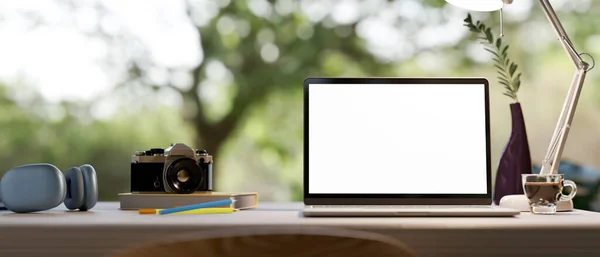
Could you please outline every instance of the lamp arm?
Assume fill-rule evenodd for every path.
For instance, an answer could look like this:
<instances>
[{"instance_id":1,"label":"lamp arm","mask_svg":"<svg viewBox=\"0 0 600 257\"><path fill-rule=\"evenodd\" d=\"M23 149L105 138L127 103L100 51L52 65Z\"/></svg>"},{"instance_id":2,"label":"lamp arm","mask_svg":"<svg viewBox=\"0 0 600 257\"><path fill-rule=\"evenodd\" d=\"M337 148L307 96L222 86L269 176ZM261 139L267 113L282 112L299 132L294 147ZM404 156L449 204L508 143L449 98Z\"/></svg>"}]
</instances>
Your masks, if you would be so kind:
<instances>
[{"instance_id":1,"label":"lamp arm","mask_svg":"<svg viewBox=\"0 0 600 257\"><path fill-rule=\"evenodd\" d=\"M541 5L547 18L551 24L557 34L559 39L565 50L569 55L577 68L582 68L585 64L585 63L575 49L571 41L549 1L550 0L540 0Z\"/></svg>"},{"instance_id":2,"label":"lamp arm","mask_svg":"<svg viewBox=\"0 0 600 257\"><path fill-rule=\"evenodd\" d=\"M556 14L548 0L539 0L547 17L556 32L561 43L576 67L576 71L572 81L564 103L552 138L545 156L542 162L541 174L557 174L561 158L565 145L578 102L581 91L587 72L591 69L588 64L582 59L580 54L575 49Z\"/></svg>"},{"instance_id":3,"label":"lamp arm","mask_svg":"<svg viewBox=\"0 0 600 257\"><path fill-rule=\"evenodd\" d=\"M578 69L574 77L572 82L556 126L554 134L552 138L544 159L542 162L541 174L557 174L560 161L565 145L577 105L582 87L587 71L586 69Z\"/></svg>"}]
</instances>

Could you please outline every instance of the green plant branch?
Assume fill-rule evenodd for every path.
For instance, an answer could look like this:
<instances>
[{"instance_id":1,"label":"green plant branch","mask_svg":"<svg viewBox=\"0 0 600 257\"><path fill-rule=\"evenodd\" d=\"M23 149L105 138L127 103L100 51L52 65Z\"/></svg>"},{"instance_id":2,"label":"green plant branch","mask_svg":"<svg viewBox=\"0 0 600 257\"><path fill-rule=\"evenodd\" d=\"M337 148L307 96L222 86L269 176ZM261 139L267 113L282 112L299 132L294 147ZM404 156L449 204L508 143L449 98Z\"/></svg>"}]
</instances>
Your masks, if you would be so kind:
<instances>
[{"instance_id":1,"label":"green plant branch","mask_svg":"<svg viewBox=\"0 0 600 257\"><path fill-rule=\"evenodd\" d=\"M503 94L518 102L517 94L521 83L520 81L521 75L520 71L517 74L518 65L511 61L508 54L509 45L505 44L504 43L501 38L495 39L490 29L483 22L478 21L474 24L471 16L470 13L464 21L464 25L470 29L470 31L477 34L477 38L483 41L484 47L485 50L493 55L494 66L497 70L498 77L498 82L503 85L506 91Z\"/></svg>"}]
</instances>

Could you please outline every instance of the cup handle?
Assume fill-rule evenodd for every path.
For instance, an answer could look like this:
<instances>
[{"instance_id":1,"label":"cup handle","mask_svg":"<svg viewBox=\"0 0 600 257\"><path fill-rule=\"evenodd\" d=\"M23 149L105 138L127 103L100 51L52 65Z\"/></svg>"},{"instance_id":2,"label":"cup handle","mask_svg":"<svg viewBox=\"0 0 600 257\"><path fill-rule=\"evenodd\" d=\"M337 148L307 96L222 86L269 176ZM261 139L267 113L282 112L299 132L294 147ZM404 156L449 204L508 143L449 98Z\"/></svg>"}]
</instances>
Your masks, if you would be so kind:
<instances>
[{"instance_id":1,"label":"cup handle","mask_svg":"<svg viewBox=\"0 0 600 257\"><path fill-rule=\"evenodd\" d=\"M569 180L564 180L563 183L563 187L571 187L571 190L570 194L566 195L563 194L561 190L560 194L559 201L568 201L572 199L576 194L577 190L577 186L576 185L573 181Z\"/></svg>"}]
</instances>

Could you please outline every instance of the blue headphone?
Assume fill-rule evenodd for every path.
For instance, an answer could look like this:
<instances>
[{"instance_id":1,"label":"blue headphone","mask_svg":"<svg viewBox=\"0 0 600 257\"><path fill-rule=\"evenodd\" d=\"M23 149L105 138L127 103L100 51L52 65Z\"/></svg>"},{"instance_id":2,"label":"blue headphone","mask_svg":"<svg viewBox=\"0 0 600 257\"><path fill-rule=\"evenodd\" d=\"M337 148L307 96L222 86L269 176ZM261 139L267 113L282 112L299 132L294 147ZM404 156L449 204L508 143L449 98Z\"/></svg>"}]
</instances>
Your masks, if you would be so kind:
<instances>
[{"instance_id":1,"label":"blue headphone","mask_svg":"<svg viewBox=\"0 0 600 257\"><path fill-rule=\"evenodd\" d=\"M93 208L96 205L98 192L96 172L92 166L88 164L77 167L72 167L67 170L64 175L58 168L51 164L43 163L15 167L5 173L0 181L0 199L8 210L19 213L24 213L42 211L54 208L64 202L66 208L70 210L75 210L86 211Z\"/></svg>"}]
</instances>

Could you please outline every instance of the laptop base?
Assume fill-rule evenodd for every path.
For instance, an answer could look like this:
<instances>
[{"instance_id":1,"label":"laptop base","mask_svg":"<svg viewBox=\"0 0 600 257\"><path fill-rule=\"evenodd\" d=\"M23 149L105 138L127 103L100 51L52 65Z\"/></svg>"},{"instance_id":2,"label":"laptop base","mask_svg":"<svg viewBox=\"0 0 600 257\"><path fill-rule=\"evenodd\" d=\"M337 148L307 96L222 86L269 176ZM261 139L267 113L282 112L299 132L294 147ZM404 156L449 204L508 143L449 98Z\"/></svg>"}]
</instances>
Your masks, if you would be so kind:
<instances>
[{"instance_id":1,"label":"laptop base","mask_svg":"<svg viewBox=\"0 0 600 257\"><path fill-rule=\"evenodd\" d=\"M512 217L520 214L520 211L496 206L484 205L456 206L447 205L439 206L409 206L411 205L395 206L391 205L387 206L338 206L334 205L322 206L316 206L306 205L302 212L305 217Z\"/></svg>"}]
</instances>

